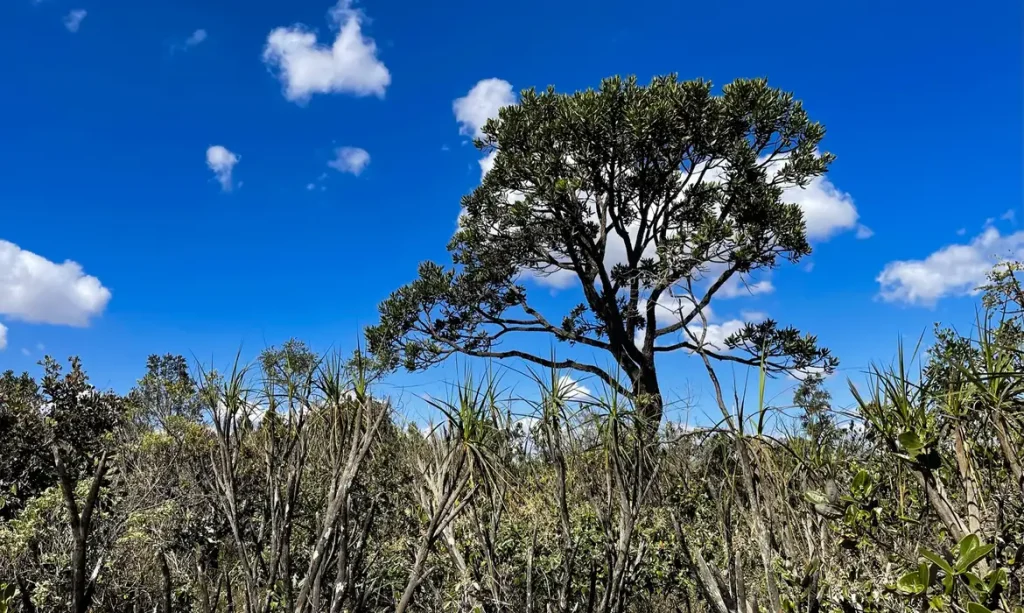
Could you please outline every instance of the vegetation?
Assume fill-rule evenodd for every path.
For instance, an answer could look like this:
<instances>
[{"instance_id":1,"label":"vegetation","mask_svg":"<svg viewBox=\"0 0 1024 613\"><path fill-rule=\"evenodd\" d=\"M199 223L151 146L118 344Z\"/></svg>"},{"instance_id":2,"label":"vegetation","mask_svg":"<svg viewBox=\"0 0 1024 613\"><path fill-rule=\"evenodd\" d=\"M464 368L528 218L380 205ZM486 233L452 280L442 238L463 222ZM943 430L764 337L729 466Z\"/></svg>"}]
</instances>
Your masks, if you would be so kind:
<instances>
[{"instance_id":1,"label":"vegetation","mask_svg":"<svg viewBox=\"0 0 1024 613\"><path fill-rule=\"evenodd\" d=\"M809 252L799 208L783 201L782 186L824 173L831 158L816 151L823 132L788 95L755 81L733 83L717 98L706 84L660 79L647 88L618 79L576 96L530 93L486 127L485 148L498 148L494 168L471 196L451 247L455 269L424 265L419 278L384 302L366 354L319 356L298 340L265 350L254 363L220 371L190 366L181 356L152 356L136 386L125 396L95 389L79 361L43 360L41 378L6 372L0 382L0 612L324 613L450 611L505 613L1005 612L1024 613L1024 298L1015 263L993 270L971 334L940 328L927 351L899 347L891 365L879 364L852 386L853 408L836 407L823 383L837 362L815 339L769 321L748 326L717 347L702 339L703 311L729 281ZM376 386L379 377L400 366L423 368L453 353L524 360L530 366L531 390L507 388L499 375L466 376L444 398L431 398L435 423L410 424ZM716 423L693 429L667 419L654 358L665 351L684 351L707 372ZM526 299L522 276L572 273L584 300L556 326ZM608 352L614 367L497 346L511 336L531 332ZM775 407L764 400L768 377L796 373L792 405ZM723 388L716 367L744 368L757 383L752 394ZM585 395L567 374L587 372L602 391ZM659 292L676 299L673 323L658 319ZM619 260L607 254L613 233L627 248ZM715 181L686 180L715 169Z\"/></svg>"},{"instance_id":2,"label":"vegetation","mask_svg":"<svg viewBox=\"0 0 1024 613\"><path fill-rule=\"evenodd\" d=\"M750 276L811 253L800 207L783 199L783 191L825 173L833 156L816 151L825 129L810 120L799 101L761 80L738 80L724 87L721 96L712 95L710 83L665 77L643 88L635 80L607 79L598 90L567 94L526 90L519 105L508 106L485 125L478 147L493 154L494 165L476 190L464 198L460 226L448 246L455 269L422 263L417 280L398 290L380 306L380 324L368 330L369 349L389 367L424 368L457 353L478 357L519 359L545 367L566 368L588 373L641 405L644 418L660 421L663 401L656 365L657 354L681 350L696 351L707 360L758 365L772 372L814 369L832 372L837 361L811 337L770 320L749 325L717 347L706 339L707 319L713 299ZM617 370L577 359L557 360L505 344L538 334L605 353ZM529 299L524 276L574 283L583 301L564 314L546 313ZM666 309L676 315L667 323L658 309Z\"/></svg>"}]
</instances>

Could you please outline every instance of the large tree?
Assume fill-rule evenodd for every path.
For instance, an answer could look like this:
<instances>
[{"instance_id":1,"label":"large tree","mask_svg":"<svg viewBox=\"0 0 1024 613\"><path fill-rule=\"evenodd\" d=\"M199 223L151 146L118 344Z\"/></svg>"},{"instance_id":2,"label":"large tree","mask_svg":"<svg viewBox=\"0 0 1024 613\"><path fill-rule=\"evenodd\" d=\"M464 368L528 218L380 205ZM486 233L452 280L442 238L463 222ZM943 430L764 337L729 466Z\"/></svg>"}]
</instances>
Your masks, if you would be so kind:
<instances>
[{"instance_id":1,"label":"large tree","mask_svg":"<svg viewBox=\"0 0 1024 613\"><path fill-rule=\"evenodd\" d=\"M575 369L595 376L639 401L653 421L661 418L662 403L655 356L679 349L699 354L711 361L728 360L763 366L771 372L813 368L833 369L837 361L811 337L770 320L749 324L716 346L707 338L709 306L722 289L811 253L801 208L785 200L785 190L824 174L834 156L817 151L825 129L809 119L800 102L762 80L736 80L714 95L709 81L681 82L669 75L640 86L635 79L607 78L599 89L567 94L529 90L484 125L477 147L493 156L493 165L478 188L463 198L464 212L449 246L453 267L422 262L417 280L397 290L380 305L380 322L368 330L369 349L388 366L420 370L457 353L486 358L517 358L540 365ZM617 372L591 362L534 354L515 341L537 333L608 352ZM561 314L544 313L528 299L528 282L570 278L580 291L581 303Z\"/></svg>"}]
</instances>

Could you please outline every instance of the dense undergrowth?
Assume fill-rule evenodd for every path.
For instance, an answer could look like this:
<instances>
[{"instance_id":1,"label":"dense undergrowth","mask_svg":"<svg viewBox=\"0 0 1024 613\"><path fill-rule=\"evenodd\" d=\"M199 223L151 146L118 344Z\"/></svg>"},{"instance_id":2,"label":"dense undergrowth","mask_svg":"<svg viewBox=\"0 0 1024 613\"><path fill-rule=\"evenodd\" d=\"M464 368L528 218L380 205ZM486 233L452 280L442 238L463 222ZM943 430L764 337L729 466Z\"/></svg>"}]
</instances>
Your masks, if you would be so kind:
<instances>
[{"instance_id":1,"label":"dense undergrowth","mask_svg":"<svg viewBox=\"0 0 1024 613\"><path fill-rule=\"evenodd\" d=\"M444 400L430 399L438 419L429 427L409 425L388 401L375 393L373 369L361 360L318 356L298 341L265 351L255 364L221 373L190 368L180 356L153 357L135 389L123 396L93 388L78 360L65 367L47 359L41 379L7 372L0 380L0 611L337 612L347 611L670 612L753 613L757 611L1022 611L1024 541L1024 329L1021 288L1011 266L996 270L985 290L977 325L968 335L943 328L925 353L907 347L851 385L857 402L852 408L834 408L819 376L809 376L799 385L791 407L766 406L760 389L745 400L720 387L709 411L720 421L703 429L662 423L656 437L633 408L635 400L612 391L583 395L560 371L534 371L536 392L512 394L498 378L469 376Z\"/></svg>"}]
</instances>

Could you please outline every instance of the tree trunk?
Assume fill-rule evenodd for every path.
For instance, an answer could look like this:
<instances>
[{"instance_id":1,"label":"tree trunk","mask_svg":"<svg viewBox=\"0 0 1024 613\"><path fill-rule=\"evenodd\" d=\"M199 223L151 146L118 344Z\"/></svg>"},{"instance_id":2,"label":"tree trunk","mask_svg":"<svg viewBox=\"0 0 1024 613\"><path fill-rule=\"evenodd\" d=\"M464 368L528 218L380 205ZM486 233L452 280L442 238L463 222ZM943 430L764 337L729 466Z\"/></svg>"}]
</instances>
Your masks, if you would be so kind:
<instances>
[{"instance_id":1,"label":"tree trunk","mask_svg":"<svg viewBox=\"0 0 1024 613\"><path fill-rule=\"evenodd\" d=\"M166 556L162 551L159 555L159 561L162 579L162 609L163 613L171 613L172 605L172 583L170 571Z\"/></svg>"},{"instance_id":2,"label":"tree trunk","mask_svg":"<svg viewBox=\"0 0 1024 613\"><path fill-rule=\"evenodd\" d=\"M660 390L660 386L655 368L651 357L651 363L643 366L637 374L631 380L636 408L642 420L640 427L645 440L652 440L657 434L663 414L663 400Z\"/></svg>"}]
</instances>

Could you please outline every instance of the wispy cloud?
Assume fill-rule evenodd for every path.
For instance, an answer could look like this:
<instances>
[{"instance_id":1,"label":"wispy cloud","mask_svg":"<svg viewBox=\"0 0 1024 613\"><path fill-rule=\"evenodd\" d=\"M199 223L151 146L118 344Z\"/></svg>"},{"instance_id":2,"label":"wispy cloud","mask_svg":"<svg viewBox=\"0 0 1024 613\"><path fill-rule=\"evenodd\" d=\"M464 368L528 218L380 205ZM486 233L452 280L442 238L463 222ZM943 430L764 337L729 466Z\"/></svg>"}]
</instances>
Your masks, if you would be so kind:
<instances>
[{"instance_id":1,"label":"wispy cloud","mask_svg":"<svg viewBox=\"0 0 1024 613\"><path fill-rule=\"evenodd\" d=\"M185 47L192 47L196 46L200 44L206 40L208 35L205 29L196 29L185 41Z\"/></svg>"},{"instance_id":2,"label":"wispy cloud","mask_svg":"<svg viewBox=\"0 0 1024 613\"><path fill-rule=\"evenodd\" d=\"M328 162L328 166L344 173L348 173L357 176L361 173L370 162L370 154L365 150L358 147L341 147L335 150L335 159Z\"/></svg>"},{"instance_id":3,"label":"wispy cloud","mask_svg":"<svg viewBox=\"0 0 1024 613\"><path fill-rule=\"evenodd\" d=\"M64 18L63 23L67 30L73 33L78 32L83 22L87 15L87 11L84 9L76 9L70 11Z\"/></svg>"}]
</instances>

